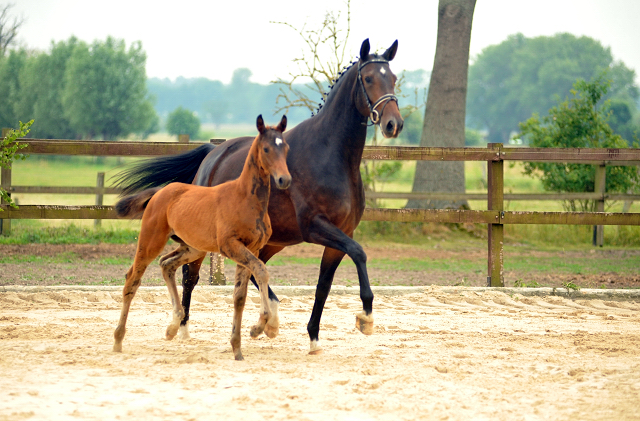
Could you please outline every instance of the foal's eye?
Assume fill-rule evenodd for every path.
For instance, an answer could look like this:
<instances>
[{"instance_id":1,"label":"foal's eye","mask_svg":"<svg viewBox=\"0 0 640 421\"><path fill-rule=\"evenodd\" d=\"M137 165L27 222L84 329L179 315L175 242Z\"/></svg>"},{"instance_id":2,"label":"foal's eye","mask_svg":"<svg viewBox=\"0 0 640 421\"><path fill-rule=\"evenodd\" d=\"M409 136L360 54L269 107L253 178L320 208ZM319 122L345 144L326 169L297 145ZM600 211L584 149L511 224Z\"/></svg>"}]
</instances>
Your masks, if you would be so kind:
<instances>
[{"instance_id":1,"label":"foal's eye","mask_svg":"<svg viewBox=\"0 0 640 421\"><path fill-rule=\"evenodd\" d=\"M269 152L269 148L268 147L264 147L263 149L265 153L268 153Z\"/></svg>"}]
</instances>

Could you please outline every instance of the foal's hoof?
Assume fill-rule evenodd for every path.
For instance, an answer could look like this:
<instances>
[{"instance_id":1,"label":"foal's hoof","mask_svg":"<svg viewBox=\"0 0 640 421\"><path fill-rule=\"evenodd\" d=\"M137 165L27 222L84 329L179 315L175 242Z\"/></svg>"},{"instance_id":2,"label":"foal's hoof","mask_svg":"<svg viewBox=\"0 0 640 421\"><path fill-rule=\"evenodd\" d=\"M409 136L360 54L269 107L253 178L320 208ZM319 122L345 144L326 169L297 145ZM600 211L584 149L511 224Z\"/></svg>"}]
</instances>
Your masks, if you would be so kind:
<instances>
[{"instance_id":1,"label":"foal's hoof","mask_svg":"<svg viewBox=\"0 0 640 421\"><path fill-rule=\"evenodd\" d=\"M363 312L356 315L356 328L364 334L369 335L373 334L374 329L373 318L372 314L367 315Z\"/></svg>"},{"instance_id":2,"label":"foal's hoof","mask_svg":"<svg viewBox=\"0 0 640 421\"><path fill-rule=\"evenodd\" d=\"M236 353L235 353L234 357L236 361L243 361L244 359L244 358L241 352L239 351Z\"/></svg>"},{"instance_id":3,"label":"foal's hoof","mask_svg":"<svg viewBox=\"0 0 640 421\"><path fill-rule=\"evenodd\" d=\"M180 326L170 325L167 327L165 339L168 340L172 340L176 335L178 331L179 327Z\"/></svg>"},{"instance_id":4,"label":"foal's hoof","mask_svg":"<svg viewBox=\"0 0 640 421\"><path fill-rule=\"evenodd\" d=\"M250 335L252 339L256 339L265 329L265 326L255 325L250 329Z\"/></svg>"},{"instance_id":5,"label":"foal's hoof","mask_svg":"<svg viewBox=\"0 0 640 421\"><path fill-rule=\"evenodd\" d=\"M113 352L116 352L121 353L122 351L122 344L120 343L115 343L113 347Z\"/></svg>"},{"instance_id":6,"label":"foal's hoof","mask_svg":"<svg viewBox=\"0 0 640 421\"><path fill-rule=\"evenodd\" d=\"M268 338L273 339L277 337L279 333L279 327L277 326L272 326L268 324L264 327L264 332Z\"/></svg>"}]
</instances>

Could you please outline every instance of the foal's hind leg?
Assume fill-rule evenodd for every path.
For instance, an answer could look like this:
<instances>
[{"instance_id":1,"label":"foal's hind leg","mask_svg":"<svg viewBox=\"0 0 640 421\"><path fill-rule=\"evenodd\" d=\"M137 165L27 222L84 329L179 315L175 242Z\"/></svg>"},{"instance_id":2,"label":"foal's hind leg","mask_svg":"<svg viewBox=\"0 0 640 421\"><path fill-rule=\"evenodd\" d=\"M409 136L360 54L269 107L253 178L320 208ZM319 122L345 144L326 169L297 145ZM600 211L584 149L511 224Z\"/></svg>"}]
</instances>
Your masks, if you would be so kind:
<instances>
[{"instance_id":1,"label":"foal's hind leg","mask_svg":"<svg viewBox=\"0 0 640 421\"><path fill-rule=\"evenodd\" d=\"M127 273L125 283L123 290L123 300L121 314L118 325L114 333L114 341L113 352L122 352L122 343L126 330L126 324L131 304L137 290L141 283L141 279L146 269L151 262L161 251L166 239L161 237L162 232L157 232L154 237L153 233L150 239L143 227L140 234L140 238L133 264Z\"/></svg>"},{"instance_id":2,"label":"foal's hind leg","mask_svg":"<svg viewBox=\"0 0 640 421\"><path fill-rule=\"evenodd\" d=\"M175 273L178 267L189 262L203 258L206 253L192 248L184 244L179 246L176 250L164 256L160 259L160 263L165 281L171 298L173 309L173 319L166 331L166 339L169 340L173 339L177 333L181 322L185 315L178 293L175 280Z\"/></svg>"}]
</instances>

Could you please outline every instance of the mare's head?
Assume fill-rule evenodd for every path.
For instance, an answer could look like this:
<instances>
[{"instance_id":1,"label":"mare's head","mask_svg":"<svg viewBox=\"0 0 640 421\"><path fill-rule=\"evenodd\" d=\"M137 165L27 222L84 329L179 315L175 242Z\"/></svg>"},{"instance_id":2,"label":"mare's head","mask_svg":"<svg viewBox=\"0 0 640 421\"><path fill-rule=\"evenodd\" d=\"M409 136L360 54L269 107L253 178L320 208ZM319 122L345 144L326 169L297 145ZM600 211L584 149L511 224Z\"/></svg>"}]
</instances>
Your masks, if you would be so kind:
<instances>
[{"instance_id":1,"label":"mare's head","mask_svg":"<svg viewBox=\"0 0 640 421\"><path fill-rule=\"evenodd\" d=\"M378 124L383 135L388 138L396 138L403 129L403 120L398 107L398 103L395 93L395 85L397 78L390 70L389 62L394 58L397 51L398 43L397 39L382 55L370 54L370 40L366 39L362 44L360 52L360 59L356 64L358 68L357 93L358 97L357 106L361 114L370 118L373 124Z\"/></svg>"},{"instance_id":2,"label":"mare's head","mask_svg":"<svg viewBox=\"0 0 640 421\"><path fill-rule=\"evenodd\" d=\"M284 115L277 126L265 126L262 115L258 115L256 123L259 134L256 140L259 142L258 149L258 164L273 177L276 187L280 189L287 189L291 183L291 176L288 170L286 161L289 148L283 136L287 123L287 119Z\"/></svg>"}]
</instances>

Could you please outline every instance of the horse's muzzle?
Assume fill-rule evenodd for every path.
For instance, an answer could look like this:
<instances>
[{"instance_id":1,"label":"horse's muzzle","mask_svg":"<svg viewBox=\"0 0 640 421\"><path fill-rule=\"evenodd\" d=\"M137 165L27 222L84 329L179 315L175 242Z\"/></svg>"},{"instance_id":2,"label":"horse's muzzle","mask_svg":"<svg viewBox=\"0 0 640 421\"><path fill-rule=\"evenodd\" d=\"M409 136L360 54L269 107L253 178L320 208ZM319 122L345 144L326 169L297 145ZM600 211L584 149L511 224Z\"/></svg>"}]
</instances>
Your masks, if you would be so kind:
<instances>
[{"instance_id":1,"label":"horse's muzzle","mask_svg":"<svg viewBox=\"0 0 640 421\"><path fill-rule=\"evenodd\" d=\"M384 137L389 138L394 138L399 135L403 128L403 122L402 118L398 119L394 117L392 117L385 121L380 124L380 128Z\"/></svg>"}]
</instances>

